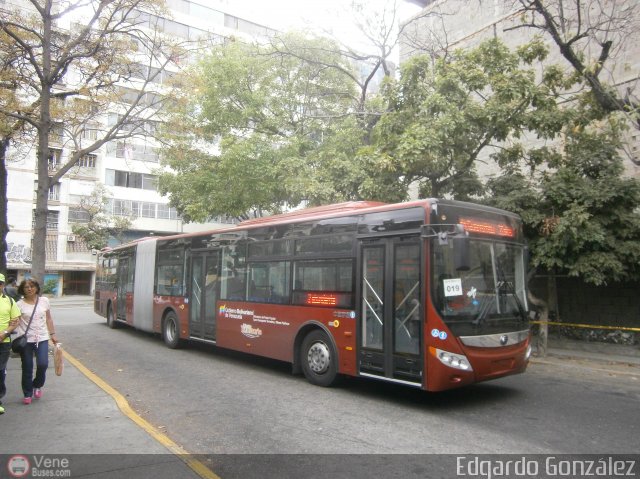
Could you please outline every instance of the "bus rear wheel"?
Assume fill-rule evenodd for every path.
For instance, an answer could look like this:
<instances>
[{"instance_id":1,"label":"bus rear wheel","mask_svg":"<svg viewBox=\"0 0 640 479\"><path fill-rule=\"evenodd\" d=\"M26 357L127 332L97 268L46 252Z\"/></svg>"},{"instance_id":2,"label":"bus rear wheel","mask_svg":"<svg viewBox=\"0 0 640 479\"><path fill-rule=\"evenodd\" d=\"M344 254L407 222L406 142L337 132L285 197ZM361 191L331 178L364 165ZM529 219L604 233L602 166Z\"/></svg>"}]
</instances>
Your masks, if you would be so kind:
<instances>
[{"instance_id":1,"label":"bus rear wheel","mask_svg":"<svg viewBox=\"0 0 640 479\"><path fill-rule=\"evenodd\" d=\"M174 312L169 312L164 319L162 333L164 342L168 347L172 349L176 349L180 347L181 341L179 335L179 328L178 319Z\"/></svg>"},{"instance_id":2,"label":"bus rear wheel","mask_svg":"<svg viewBox=\"0 0 640 479\"><path fill-rule=\"evenodd\" d=\"M112 329L116 329L118 325L117 322L115 318L115 313L112 305L110 303L107 308L107 326Z\"/></svg>"},{"instance_id":3,"label":"bus rear wheel","mask_svg":"<svg viewBox=\"0 0 640 479\"><path fill-rule=\"evenodd\" d=\"M333 385L337 379L338 371L338 364L336 351L326 333L320 330L314 330L305 337L302 343L300 360L304 374L308 381L312 384L325 387Z\"/></svg>"}]
</instances>

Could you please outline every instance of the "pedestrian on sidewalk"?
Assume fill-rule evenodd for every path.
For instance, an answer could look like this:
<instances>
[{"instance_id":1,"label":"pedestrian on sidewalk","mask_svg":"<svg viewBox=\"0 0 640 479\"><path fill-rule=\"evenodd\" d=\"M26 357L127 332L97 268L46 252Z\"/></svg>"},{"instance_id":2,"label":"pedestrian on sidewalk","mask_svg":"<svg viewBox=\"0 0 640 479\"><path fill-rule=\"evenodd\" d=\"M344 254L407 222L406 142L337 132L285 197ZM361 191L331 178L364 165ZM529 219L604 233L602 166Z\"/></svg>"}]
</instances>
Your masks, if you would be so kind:
<instances>
[{"instance_id":1,"label":"pedestrian on sidewalk","mask_svg":"<svg viewBox=\"0 0 640 479\"><path fill-rule=\"evenodd\" d=\"M7 281L4 290L5 294L12 298L17 302L20 298L20 296L18 293L16 281L15 277L9 276L8 278L7 276Z\"/></svg>"},{"instance_id":2,"label":"pedestrian on sidewalk","mask_svg":"<svg viewBox=\"0 0 640 479\"><path fill-rule=\"evenodd\" d=\"M24 334L31 320L27 335L27 345L21 353L22 370L23 405L31 404L32 398L40 399L43 393L42 389L45 383L48 364L48 345L50 338L55 345L58 341L56 335L48 298L40 295L40 285L35 279L29 278L22 281L17 291L23 298L17 303L22 313L18 325L19 334ZM33 371L34 355L36 359L36 373L34 378Z\"/></svg>"},{"instance_id":3,"label":"pedestrian on sidewalk","mask_svg":"<svg viewBox=\"0 0 640 479\"><path fill-rule=\"evenodd\" d=\"M11 346L10 334L17 326L21 313L19 308L15 301L4 292L5 283L5 279L4 275L0 274L0 288L1 292L0 297L0 414L4 414L5 410L1 400L6 393L6 387L5 383L6 375L6 367L10 356Z\"/></svg>"}]
</instances>

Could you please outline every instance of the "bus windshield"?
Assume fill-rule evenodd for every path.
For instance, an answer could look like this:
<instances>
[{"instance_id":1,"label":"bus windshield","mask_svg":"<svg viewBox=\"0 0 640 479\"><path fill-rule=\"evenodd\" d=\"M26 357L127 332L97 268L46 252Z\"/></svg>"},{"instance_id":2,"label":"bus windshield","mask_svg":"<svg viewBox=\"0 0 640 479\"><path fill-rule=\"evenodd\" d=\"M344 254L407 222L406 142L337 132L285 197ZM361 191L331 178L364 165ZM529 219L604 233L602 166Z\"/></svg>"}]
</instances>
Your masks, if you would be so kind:
<instances>
[{"instance_id":1,"label":"bus windshield","mask_svg":"<svg viewBox=\"0 0 640 479\"><path fill-rule=\"evenodd\" d=\"M454 334L464 336L477 335L520 330L527 327L524 263L523 247L499 242L476 239L470 239L468 269L463 271L456 271L452 241L440 246L437 241L433 243L432 270L432 295L436 309Z\"/></svg>"}]
</instances>

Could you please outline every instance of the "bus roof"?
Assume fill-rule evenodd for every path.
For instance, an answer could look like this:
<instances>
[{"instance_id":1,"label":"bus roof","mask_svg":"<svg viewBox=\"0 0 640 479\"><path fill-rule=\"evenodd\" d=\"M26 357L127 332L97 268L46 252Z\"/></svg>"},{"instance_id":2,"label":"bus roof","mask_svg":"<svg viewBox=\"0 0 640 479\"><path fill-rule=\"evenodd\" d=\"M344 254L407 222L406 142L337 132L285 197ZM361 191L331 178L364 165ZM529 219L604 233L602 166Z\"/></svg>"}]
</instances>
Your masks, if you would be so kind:
<instances>
[{"instance_id":1,"label":"bus roof","mask_svg":"<svg viewBox=\"0 0 640 479\"><path fill-rule=\"evenodd\" d=\"M247 226L261 225L263 224L281 220L299 220L326 214L349 212L379 206L384 206L389 204L383 202L367 201L353 201L307 208L293 211L277 215L255 218L241 222L238 226L242 227Z\"/></svg>"},{"instance_id":2,"label":"bus roof","mask_svg":"<svg viewBox=\"0 0 640 479\"><path fill-rule=\"evenodd\" d=\"M401 209L419 206L428 207L428 205L438 204L462 207L519 217L518 215L488 206L460 201L429 198L400 203L388 203L373 201L353 201L307 208L276 215L261 217L243 221L237 225L196 232L180 233L164 236L154 236L137 239L118 246L102 248L101 253L113 251L132 246L138 243L151 240L168 240L193 237L215 233L232 233L240 230L257 228L264 225L290 223L302 221L337 217L351 213L363 213L369 210L373 212L387 209Z\"/></svg>"}]
</instances>

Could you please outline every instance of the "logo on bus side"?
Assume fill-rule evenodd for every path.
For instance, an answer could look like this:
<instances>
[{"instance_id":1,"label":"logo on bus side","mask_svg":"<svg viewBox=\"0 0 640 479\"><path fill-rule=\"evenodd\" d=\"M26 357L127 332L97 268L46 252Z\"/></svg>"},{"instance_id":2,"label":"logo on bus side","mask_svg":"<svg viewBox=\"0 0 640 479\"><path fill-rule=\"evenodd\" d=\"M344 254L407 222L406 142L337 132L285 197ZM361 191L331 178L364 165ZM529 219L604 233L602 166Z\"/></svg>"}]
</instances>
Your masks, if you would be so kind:
<instances>
[{"instance_id":1,"label":"logo on bus side","mask_svg":"<svg viewBox=\"0 0 640 479\"><path fill-rule=\"evenodd\" d=\"M243 316L254 316L254 311L231 308L229 308L224 304L219 307L219 314L223 315L225 318L238 319L244 319Z\"/></svg>"},{"instance_id":2,"label":"logo on bus side","mask_svg":"<svg viewBox=\"0 0 640 479\"><path fill-rule=\"evenodd\" d=\"M241 326L241 333L245 336L252 339L258 338L258 337L262 336L262 330L258 328L255 328L249 324L243 323Z\"/></svg>"}]
</instances>

